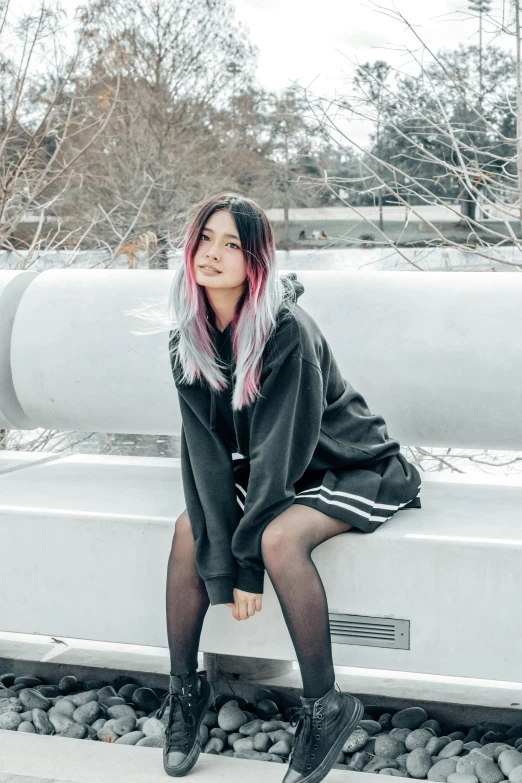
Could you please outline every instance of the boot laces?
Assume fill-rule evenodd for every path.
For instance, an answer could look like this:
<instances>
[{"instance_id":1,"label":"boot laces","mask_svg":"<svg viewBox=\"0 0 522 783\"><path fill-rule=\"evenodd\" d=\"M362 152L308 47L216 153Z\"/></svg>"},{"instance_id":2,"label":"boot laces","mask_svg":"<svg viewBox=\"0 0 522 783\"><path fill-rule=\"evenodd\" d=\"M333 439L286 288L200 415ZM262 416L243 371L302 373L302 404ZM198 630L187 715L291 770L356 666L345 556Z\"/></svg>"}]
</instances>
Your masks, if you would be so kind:
<instances>
[{"instance_id":1,"label":"boot laces","mask_svg":"<svg viewBox=\"0 0 522 783\"><path fill-rule=\"evenodd\" d=\"M294 746L289 757L289 761L293 760L294 755L302 755L306 754L315 740L319 740L323 716L322 717L323 705L318 702L315 716L311 715L309 710L303 706L295 712L290 722L291 725L296 727ZM318 749L316 744L312 749Z\"/></svg>"},{"instance_id":2,"label":"boot laces","mask_svg":"<svg viewBox=\"0 0 522 783\"><path fill-rule=\"evenodd\" d=\"M193 714L190 710L191 703L189 700L193 698L193 694L191 692L192 685L188 686L189 691L187 694L179 693L173 693L170 689L165 698L156 715L157 718L161 718L163 715L168 704L176 701L179 703L183 724L189 727L193 727L195 724L195 719Z\"/></svg>"}]
</instances>

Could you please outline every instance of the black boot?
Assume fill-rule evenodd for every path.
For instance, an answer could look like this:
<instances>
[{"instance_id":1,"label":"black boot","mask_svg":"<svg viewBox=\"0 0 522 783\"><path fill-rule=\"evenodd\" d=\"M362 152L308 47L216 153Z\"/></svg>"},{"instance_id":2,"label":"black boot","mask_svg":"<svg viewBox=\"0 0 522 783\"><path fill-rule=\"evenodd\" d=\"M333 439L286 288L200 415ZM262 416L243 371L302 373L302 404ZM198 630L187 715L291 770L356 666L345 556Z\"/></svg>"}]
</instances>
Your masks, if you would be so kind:
<instances>
[{"instance_id":1,"label":"black boot","mask_svg":"<svg viewBox=\"0 0 522 783\"><path fill-rule=\"evenodd\" d=\"M200 736L200 729L204 716L214 700L214 694L212 686L203 675L198 675L197 669L179 676L170 675L169 691L156 715L159 720L163 715L167 704L170 700L170 708L163 752L163 767L169 776L184 776L195 764L201 751Z\"/></svg>"},{"instance_id":2,"label":"black boot","mask_svg":"<svg viewBox=\"0 0 522 783\"><path fill-rule=\"evenodd\" d=\"M356 727L361 719L364 712L363 704L356 697L336 691L335 682L331 689L322 698L310 698L300 697L302 706L292 719L291 724L297 726L294 746L291 754L289 767L282 783L318 783L324 779L334 764L346 740Z\"/></svg>"}]
</instances>

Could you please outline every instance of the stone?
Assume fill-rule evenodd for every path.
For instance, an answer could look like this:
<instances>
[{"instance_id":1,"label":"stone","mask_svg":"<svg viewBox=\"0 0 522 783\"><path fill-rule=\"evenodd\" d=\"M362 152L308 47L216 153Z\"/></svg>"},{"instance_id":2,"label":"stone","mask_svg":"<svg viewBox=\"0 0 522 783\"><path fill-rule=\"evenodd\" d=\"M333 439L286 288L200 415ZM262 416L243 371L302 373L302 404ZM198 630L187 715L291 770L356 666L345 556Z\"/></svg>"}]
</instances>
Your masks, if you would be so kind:
<instances>
[{"instance_id":1,"label":"stone","mask_svg":"<svg viewBox=\"0 0 522 783\"><path fill-rule=\"evenodd\" d=\"M425 729L420 728L410 732L404 740L404 744L407 750L410 751L418 747L422 747L426 748L431 739L439 739L433 736L432 732Z\"/></svg>"},{"instance_id":2,"label":"stone","mask_svg":"<svg viewBox=\"0 0 522 783\"><path fill-rule=\"evenodd\" d=\"M90 725L100 717L101 710L98 701L92 701L77 708L74 712L72 717L75 722Z\"/></svg>"},{"instance_id":3,"label":"stone","mask_svg":"<svg viewBox=\"0 0 522 783\"><path fill-rule=\"evenodd\" d=\"M464 747L464 743L459 739L458 739L451 742L441 749L438 754L441 759L447 759L453 756L458 756Z\"/></svg>"},{"instance_id":4,"label":"stone","mask_svg":"<svg viewBox=\"0 0 522 783\"><path fill-rule=\"evenodd\" d=\"M358 728L365 730L370 737L380 732L382 728L381 724L374 720L361 720L358 725Z\"/></svg>"},{"instance_id":5,"label":"stone","mask_svg":"<svg viewBox=\"0 0 522 783\"><path fill-rule=\"evenodd\" d=\"M257 703L256 708L259 715L263 717L268 718L278 713L278 707L276 703L270 699L263 699Z\"/></svg>"},{"instance_id":6,"label":"stone","mask_svg":"<svg viewBox=\"0 0 522 783\"><path fill-rule=\"evenodd\" d=\"M363 751L354 753L347 766L349 770L356 771L362 771L367 764L369 763L370 759L370 754L366 752Z\"/></svg>"},{"instance_id":7,"label":"stone","mask_svg":"<svg viewBox=\"0 0 522 783\"><path fill-rule=\"evenodd\" d=\"M228 737L228 743L232 748L234 744L234 742L238 739L244 739L244 736L242 735L238 732L232 732Z\"/></svg>"},{"instance_id":8,"label":"stone","mask_svg":"<svg viewBox=\"0 0 522 783\"><path fill-rule=\"evenodd\" d=\"M108 717L112 719L116 719L130 715L136 719L137 719L137 715L135 709L131 706L125 704L123 705L116 705L108 708L107 711Z\"/></svg>"},{"instance_id":9,"label":"stone","mask_svg":"<svg viewBox=\"0 0 522 783\"><path fill-rule=\"evenodd\" d=\"M218 727L213 727L215 728L210 729L209 736L214 737L218 737L223 741L224 745L226 745L228 740L228 735L226 731Z\"/></svg>"},{"instance_id":10,"label":"stone","mask_svg":"<svg viewBox=\"0 0 522 783\"><path fill-rule=\"evenodd\" d=\"M66 715L72 718L75 711L78 707L69 699L64 697L59 701L49 710L49 714L56 712L62 714Z\"/></svg>"},{"instance_id":11,"label":"stone","mask_svg":"<svg viewBox=\"0 0 522 783\"><path fill-rule=\"evenodd\" d=\"M160 701L156 693L151 688L143 687L138 687L133 693L131 699L132 702L138 709L143 710L148 714L153 711L158 709L160 706Z\"/></svg>"},{"instance_id":12,"label":"stone","mask_svg":"<svg viewBox=\"0 0 522 783\"><path fill-rule=\"evenodd\" d=\"M436 781L439 783L446 783L448 776L452 774L456 771L457 761L456 759L445 758L438 761L428 770L427 775L428 780L432 781Z\"/></svg>"},{"instance_id":13,"label":"stone","mask_svg":"<svg viewBox=\"0 0 522 783\"><path fill-rule=\"evenodd\" d=\"M395 759L405 751L404 743L388 735L380 736L375 737L375 754L378 756L383 756Z\"/></svg>"},{"instance_id":14,"label":"stone","mask_svg":"<svg viewBox=\"0 0 522 783\"><path fill-rule=\"evenodd\" d=\"M235 753L240 752L254 750L254 738L250 737L243 737L241 739L237 739L234 743L233 746Z\"/></svg>"},{"instance_id":15,"label":"stone","mask_svg":"<svg viewBox=\"0 0 522 783\"><path fill-rule=\"evenodd\" d=\"M163 748L164 744L164 737L156 734L151 736L146 736L139 740L134 744L137 746L141 746L152 747Z\"/></svg>"},{"instance_id":16,"label":"stone","mask_svg":"<svg viewBox=\"0 0 522 783\"><path fill-rule=\"evenodd\" d=\"M277 720L266 721L262 722L261 727L261 731L265 732L269 732L287 728L286 724L281 721Z\"/></svg>"},{"instance_id":17,"label":"stone","mask_svg":"<svg viewBox=\"0 0 522 783\"><path fill-rule=\"evenodd\" d=\"M508 779L510 783L522 783L522 767L516 767L510 774Z\"/></svg>"},{"instance_id":18,"label":"stone","mask_svg":"<svg viewBox=\"0 0 522 783\"><path fill-rule=\"evenodd\" d=\"M455 772L448 776L447 783L478 783L478 779L475 775L471 774L459 773Z\"/></svg>"},{"instance_id":19,"label":"stone","mask_svg":"<svg viewBox=\"0 0 522 783\"><path fill-rule=\"evenodd\" d=\"M261 731L254 736L254 750L261 752L268 752L269 747L274 744L269 734Z\"/></svg>"},{"instance_id":20,"label":"stone","mask_svg":"<svg viewBox=\"0 0 522 783\"><path fill-rule=\"evenodd\" d=\"M85 739L88 734L88 727L83 724L71 723L61 734L60 736L77 739Z\"/></svg>"},{"instance_id":21,"label":"stone","mask_svg":"<svg viewBox=\"0 0 522 783\"><path fill-rule=\"evenodd\" d=\"M410 752L406 760L406 768L411 777L420 779L426 777L428 772L432 765L432 761L431 756L425 748L416 748ZM418 710L422 708L414 708Z\"/></svg>"},{"instance_id":22,"label":"stone","mask_svg":"<svg viewBox=\"0 0 522 783\"><path fill-rule=\"evenodd\" d=\"M92 689L84 692L69 695L68 698L76 707L82 706L87 703L91 701L98 701L98 695L97 690Z\"/></svg>"},{"instance_id":23,"label":"stone","mask_svg":"<svg viewBox=\"0 0 522 783\"><path fill-rule=\"evenodd\" d=\"M121 736L133 732L136 728L137 721L134 717L129 715L115 720L114 719L113 726L114 731ZM98 729L98 721L103 719L99 719L90 725ZM148 734L148 733L139 729L140 733ZM163 723L161 725L164 731Z\"/></svg>"},{"instance_id":24,"label":"stone","mask_svg":"<svg viewBox=\"0 0 522 783\"><path fill-rule=\"evenodd\" d=\"M74 724L74 720L66 715L56 712L48 713L48 717L50 722L53 726L57 734L63 733L69 726Z\"/></svg>"},{"instance_id":25,"label":"stone","mask_svg":"<svg viewBox=\"0 0 522 783\"><path fill-rule=\"evenodd\" d=\"M134 745L141 739L145 737L142 732L138 730L129 732L128 734L123 735L116 739L114 744Z\"/></svg>"},{"instance_id":26,"label":"stone","mask_svg":"<svg viewBox=\"0 0 522 783\"><path fill-rule=\"evenodd\" d=\"M50 735L54 733L54 728L49 719L46 711L41 709L36 708L32 710L32 721L36 733L43 735Z\"/></svg>"},{"instance_id":27,"label":"stone","mask_svg":"<svg viewBox=\"0 0 522 783\"><path fill-rule=\"evenodd\" d=\"M210 728L214 728L219 726L218 721L218 713L209 710L205 715L202 722L202 725L205 725Z\"/></svg>"},{"instance_id":28,"label":"stone","mask_svg":"<svg viewBox=\"0 0 522 783\"><path fill-rule=\"evenodd\" d=\"M218 726L228 732L236 731L237 730L248 722L246 717L243 712L238 706L236 700L230 700L222 706L218 714Z\"/></svg>"},{"instance_id":29,"label":"stone","mask_svg":"<svg viewBox=\"0 0 522 783\"><path fill-rule=\"evenodd\" d=\"M217 751L217 752L221 752L224 748L224 744L223 740L218 737L213 736L209 738L203 749L203 752L206 753L213 749Z\"/></svg>"},{"instance_id":30,"label":"stone","mask_svg":"<svg viewBox=\"0 0 522 783\"><path fill-rule=\"evenodd\" d=\"M342 748L343 753L353 753L362 749L368 740L369 736L368 732L364 729L360 728L356 728L349 736L346 740Z\"/></svg>"},{"instance_id":31,"label":"stone","mask_svg":"<svg viewBox=\"0 0 522 783\"><path fill-rule=\"evenodd\" d=\"M396 728L406 728L415 729L420 727L420 725L428 719L428 715L424 709L420 707L410 707L397 712L392 716L391 721L392 726Z\"/></svg>"},{"instance_id":32,"label":"stone","mask_svg":"<svg viewBox=\"0 0 522 783\"><path fill-rule=\"evenodd\" d=\"M384 768L397 768L398 766L395 760L388 757L377 755L367 763L363 768L362 772L378 772ZM353 769L349 764L348 766Z\"/></svg>"},{"instance_id":33,"label":"stone","mask_svg":"<svg viewBox=\"0 0 522 783\"><path fill-rule=\"evenodd\" d=\"M505 779L503 773L495 763L494 761L487 759L480 759L475 765L475 774L478 778L480 783L499 783Z\"/></svg>"},{"instance_id":34,"label":"stone","mask_svg":"<svg viewBox=\"0 0 522 783\"><path fill-rule=\"evenodd\" d=\"M505 750L498 755L497 763L505 777L508 778L512 770L519 766L522 766L522 754L514 749L509 750Z\"/></svg>"},{"instance_id":35,"label":"stone","mask_svg":"<svg viewBox=\"0 0 522 783\"><path fill-rule=\"evenodd\" d=\"M289 743L284 741L280 741L271 747L270 747L268 752L278 755L284 758L288 758L290 754L291 749Z\"/></svg>"},{"instance_id":36,"label":"stone","mask_svg":"<svg viewBox=\"0 0 522 783\"><path fill-rule=\"evenodd\" d=\"M441 727L438 721L434 719L430 719L424 722L418 727L421 729L425 729L433 731L434 735L439 736L441 735Z\"/></svg>"},{"instance_id":37,"label":"stone","mask_svg":"<svg viewBox=\"0 0 522 783\"><path fill-rule=\"evenodd\" d=\"M261 731L261 728L264 722L260 719L255 719L257 720L250 721L240 726L239 731L242 734L246 736L254 736Z\"/></svg>"},{"instance_id":38,"label":"stone","mask_svg":"<svg viewBox=\"0 0 522 783\"><path fill-rule=\"evenodd\" d=\"M18 695L20 700L26 709L41 709L47 711L51 708L52 704L50 700L35 690L30 688L23 688Z\"/></svg>"},{"instance_id":39,"label":"stone","mask_svg":"<svg viewBox=\"0 0 522 783\"><path fill-rule=\"evenodd\" d=\"M0 714L0 730L12 730L16 731L20 725L23 721L19 713L12 711L8 711Z\"/></svg>"},{"instance_id":40,"label":"stone","mask_svg":"<svg viewBox=\"0 0 522 783\"><path fill-rule=\"evenodd\" d=\"M35 733L36 731L34 725L29 721L23 720L19 725L17 731L22 732L31 733Z\"/></svg>"},{"instance_id":41,"label":"stone","mask_svg":"<svg viewBox=\"0 0 522 783\"><path fill-rule=\"evenodd\" d=\"M152 717L144 722L141 728L142 733L146 736L153 736L157 735L164 736L165 734L165 726L158 718ZM116 731L116 722L114 728Z\"/></svg>"}]
</instances>

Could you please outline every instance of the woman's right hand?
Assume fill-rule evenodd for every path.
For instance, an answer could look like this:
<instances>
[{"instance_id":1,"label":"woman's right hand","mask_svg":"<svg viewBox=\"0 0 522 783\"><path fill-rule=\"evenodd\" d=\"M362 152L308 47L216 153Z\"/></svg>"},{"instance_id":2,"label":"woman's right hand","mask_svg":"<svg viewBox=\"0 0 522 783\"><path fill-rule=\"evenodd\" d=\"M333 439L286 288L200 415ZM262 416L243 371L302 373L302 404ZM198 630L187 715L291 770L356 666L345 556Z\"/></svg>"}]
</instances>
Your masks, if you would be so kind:
<instances>
[{"instance_id":1,"label":"woman's right hand","mask_svg":"<svg viewBox=\"0 0 522 783\"><path fill-rule=\"evenodd\" d=\"M262 611L262 594L256 594L244 591L234 588L233 591L235 602L226 604L225 605L232 608L232 615L237 620L242 620L247 619L255 614L256 611Z\"/></svg>"}]
</instances>

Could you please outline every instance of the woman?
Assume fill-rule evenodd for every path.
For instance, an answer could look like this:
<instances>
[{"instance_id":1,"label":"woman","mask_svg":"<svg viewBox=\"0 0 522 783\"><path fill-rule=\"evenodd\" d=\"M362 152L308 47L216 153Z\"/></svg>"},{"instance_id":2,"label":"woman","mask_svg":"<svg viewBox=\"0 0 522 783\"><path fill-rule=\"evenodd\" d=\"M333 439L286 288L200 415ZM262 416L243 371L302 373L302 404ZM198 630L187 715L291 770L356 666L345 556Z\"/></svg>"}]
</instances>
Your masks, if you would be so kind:
<instances>
[{"instance_id":1,"label":"woman","mask_svg":"<svg viewBox=\"0 0 522 783\"><path fill-rule=\"evenodd\" d=\"M293 274L280 278L276 271L274 237L267 216L253 200L225 192L200 203L187 231L184 261L174 277L171 302L179 326L171 331L169 346L182 417L181 462L186 508L177 520L167 574L167 624L171 662L170 689L158 716L170 705L163 765L168 774L181 777L194 765L200 753L199 728L213 697L211 684L197 673L197 657L201 628L209 605L226 604L236 620L245 620L261 610L265 568L274 587L294 645L304 684L294 746L284 783L317 783L327 775L346 739L360 721L364 709L358 698L336 691L326 594L310 552L331 537L355 529L370 534L402 507L419 507L420 474L400 453L399 443L388 436L383 417L371 413L361 395L342 377L328 345L317 324L296 302L305 289Z\"/></svg>"}]
</instances>

